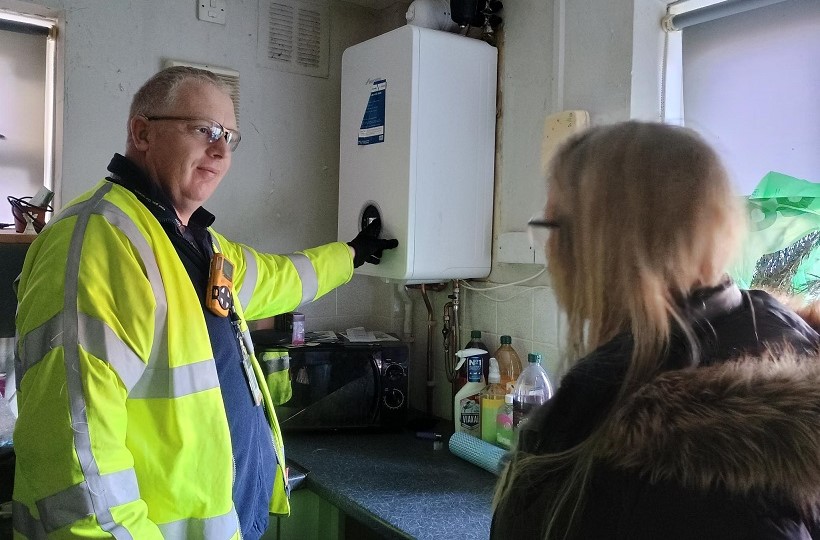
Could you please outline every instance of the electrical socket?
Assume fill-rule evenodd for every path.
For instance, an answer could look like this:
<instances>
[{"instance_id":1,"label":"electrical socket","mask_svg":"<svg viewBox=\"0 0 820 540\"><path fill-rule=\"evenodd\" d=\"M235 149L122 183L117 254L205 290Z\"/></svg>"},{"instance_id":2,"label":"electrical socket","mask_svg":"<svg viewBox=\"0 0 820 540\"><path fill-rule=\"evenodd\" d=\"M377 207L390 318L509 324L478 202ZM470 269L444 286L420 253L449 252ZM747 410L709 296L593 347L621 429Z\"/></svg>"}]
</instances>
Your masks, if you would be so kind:
<instances>
[{"instance_id":1,"label":"electrical socket","mask_svg":"<svg viewBox=\"0 0 820 540\"><path fill-rule=\"evenodd\" d=\"M226 24L226 0L197 0L197 17L200 20L222 24Z\"/></svg>"}]
</instances>

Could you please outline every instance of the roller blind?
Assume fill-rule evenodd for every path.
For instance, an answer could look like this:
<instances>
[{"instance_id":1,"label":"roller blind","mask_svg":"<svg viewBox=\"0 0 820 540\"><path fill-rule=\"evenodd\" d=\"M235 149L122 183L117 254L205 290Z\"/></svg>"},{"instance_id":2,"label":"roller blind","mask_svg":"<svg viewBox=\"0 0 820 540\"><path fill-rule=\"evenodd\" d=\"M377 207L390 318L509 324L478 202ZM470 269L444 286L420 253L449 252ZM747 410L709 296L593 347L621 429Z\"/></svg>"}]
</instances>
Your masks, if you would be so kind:
<instances>
[{"instance_id":1,"label":"roller blind","mask_svg":"<svg viewBox=\"0 0 820 540\"><path fill-rule=\"evenodd\" d=\"M25 34L46 36L50 33L50 28L45 26L33 25L33 24L17 21L4 19L0 16L0 31L15 32Z\"/></svg>"},{"instance_id":2,"label":"roller blind","mask_svg":"<svg viewBox=\"0 0 820 540\"><path fill-rule=\"evenodd\" d=\"M748 195L765 174L772 170L820 183L820 79L820 2L813 0L787 0L776 4L690 26L683 30L683 122L702 133L720 152L739 191Z\"/></svg>"},{"instance_id":3,"label":"roller blind","mask_svg":"<svg viewBox=\"0 0 820 540\"><path fill-rule=\"evenodd\" d=\"M710 22L724 17L733 15L785 1L786 0L724 0L710 5L676 14L671 15L664 23L669 30L681 30L688 27L706 22Z\"/></svg>"}]
</instances>

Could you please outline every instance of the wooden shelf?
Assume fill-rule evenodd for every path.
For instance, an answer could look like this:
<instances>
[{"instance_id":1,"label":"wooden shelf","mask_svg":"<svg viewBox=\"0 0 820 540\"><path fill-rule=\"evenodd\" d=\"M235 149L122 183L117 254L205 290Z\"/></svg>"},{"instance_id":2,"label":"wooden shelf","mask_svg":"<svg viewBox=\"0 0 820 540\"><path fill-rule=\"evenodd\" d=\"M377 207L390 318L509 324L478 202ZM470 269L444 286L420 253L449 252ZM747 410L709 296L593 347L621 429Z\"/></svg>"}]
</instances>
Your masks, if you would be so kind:
<instances>
[{"instance_id":1,"label":"wooden shelf","mask_svg":"<svg viewBox=\"0 0 820 540\"><path fill-rule=\"evenodd\" d=\"M6 244L10 243L17 244L31 244L37 236L36 234L16 233L14 229L0 229L0 244Z\"/></svg>"}]
</instances>

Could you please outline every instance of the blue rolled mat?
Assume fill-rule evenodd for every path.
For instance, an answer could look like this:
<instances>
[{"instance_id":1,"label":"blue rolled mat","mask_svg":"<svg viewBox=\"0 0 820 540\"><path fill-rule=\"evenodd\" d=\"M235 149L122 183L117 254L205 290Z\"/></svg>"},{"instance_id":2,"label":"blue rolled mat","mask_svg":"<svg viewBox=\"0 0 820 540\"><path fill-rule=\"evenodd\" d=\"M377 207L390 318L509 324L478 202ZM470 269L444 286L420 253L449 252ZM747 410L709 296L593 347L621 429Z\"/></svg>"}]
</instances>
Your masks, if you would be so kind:
<instances>
[{"instance_id":1,"label":"blue rolled mat","mask_svg":"<svg viewBox=\"0 0 820 540\"><path fill-rule=\"evenodd\" d=\"M451 437L449 441L449 449L451 453L496 475L500 474L508 459L507 452L503 449L468 434L461 432L456 432Z\"/></svg>"}]
</instances>

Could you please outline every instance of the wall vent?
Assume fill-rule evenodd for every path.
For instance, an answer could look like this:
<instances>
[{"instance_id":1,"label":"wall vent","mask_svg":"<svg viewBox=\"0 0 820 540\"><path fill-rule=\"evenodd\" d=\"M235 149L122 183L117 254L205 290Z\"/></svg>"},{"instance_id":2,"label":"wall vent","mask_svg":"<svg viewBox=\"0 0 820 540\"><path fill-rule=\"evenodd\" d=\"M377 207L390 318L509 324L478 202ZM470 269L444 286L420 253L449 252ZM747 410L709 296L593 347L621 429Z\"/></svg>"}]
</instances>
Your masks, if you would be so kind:
<instances>
[{"instance_id":1,"label":"wall vent","mask_svg":"<svg viewBox=\"0 0 820 540\"><path fill-rule=\"evenodd\" d=\"M259 0L259 24L257 57L260 64L278 70L326 78L328 77L329 35L329 9L327 4L297 0Z\"/></svg>"},{"instance_id":2,"label":"wall vent","mask_svg":"<svg viewBox=\"0 0 820 540\"><path fill-rule=\"evenodd\" d=\"M185 66L208 70L214 73L220 79L230 87L231 91L230 93L234 106L237 124L237 129L239 128L240 94L240 75L238 71L230 69L214 66L207 64L200 64L171 59L167 59L163 64L164 68L175 66Z\"/></svg>"}]
</instances>

